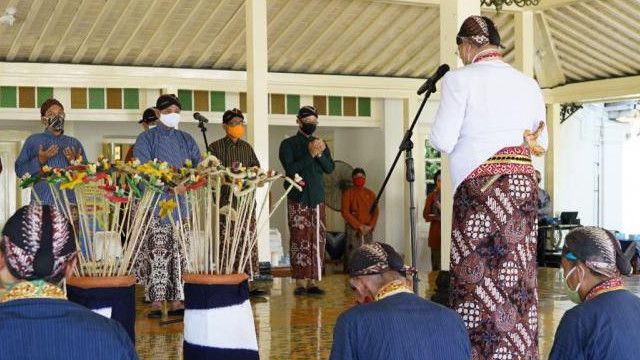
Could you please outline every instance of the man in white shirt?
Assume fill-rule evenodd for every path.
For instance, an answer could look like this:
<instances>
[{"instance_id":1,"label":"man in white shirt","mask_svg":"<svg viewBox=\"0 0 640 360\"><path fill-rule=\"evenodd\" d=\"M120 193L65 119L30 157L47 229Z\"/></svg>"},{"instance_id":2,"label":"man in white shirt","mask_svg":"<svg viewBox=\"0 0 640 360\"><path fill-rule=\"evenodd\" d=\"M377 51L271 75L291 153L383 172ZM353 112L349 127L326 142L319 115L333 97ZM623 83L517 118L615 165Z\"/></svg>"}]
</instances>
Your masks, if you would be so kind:
<instances>
[{"instance_id":1,"label":"man in white shirt","mask_svg":"<svg viewBox=\"0 0 640 360\"><path fill-rule=\"evenodd\" d=\"M449 165L455 193L451 253L450 306L462 316L470 336L473 358L484 359L503 358L538 359L537 330L536 257L537 189L530 153L539 154L546 146L546 133L543 127L545 108L541 91L535 80L521 73L502 60L500 36L494 24L488 17L472 16L465 20L457 36L458 52L466 66L447 73L443 78L441 102L430 137L432 147L449 154Z\"/></svg>"}]
</instances>

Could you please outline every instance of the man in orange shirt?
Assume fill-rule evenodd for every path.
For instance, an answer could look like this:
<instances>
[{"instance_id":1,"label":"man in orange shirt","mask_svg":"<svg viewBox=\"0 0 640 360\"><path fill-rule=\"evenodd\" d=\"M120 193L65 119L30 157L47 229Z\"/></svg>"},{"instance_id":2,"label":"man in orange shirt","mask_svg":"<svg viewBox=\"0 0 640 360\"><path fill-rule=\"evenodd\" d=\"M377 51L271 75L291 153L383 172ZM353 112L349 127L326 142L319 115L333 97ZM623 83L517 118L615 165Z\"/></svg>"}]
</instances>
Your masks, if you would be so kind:
<instances>
[{"instance_id":1,"label":"man in orange shirt","mask_svg":"<svg viewBox=\"0 0 640 360\"><path fill-rule=\"evenodd\" d=\"M341 213L346 223L346 231L347 237L346 241L345 262L345 268L348 267L347 261L351 258L352 252L363 244L372 242L373 238L372 234L377 222L379 212L377 207L372 215L369 212L370 208L374 201L376 196L374 192L365 187L366 179L366 172L361 168L355 168L352 173L352 178L354 186L344 191L342 196Z\"/></svg>"}]
</instances>

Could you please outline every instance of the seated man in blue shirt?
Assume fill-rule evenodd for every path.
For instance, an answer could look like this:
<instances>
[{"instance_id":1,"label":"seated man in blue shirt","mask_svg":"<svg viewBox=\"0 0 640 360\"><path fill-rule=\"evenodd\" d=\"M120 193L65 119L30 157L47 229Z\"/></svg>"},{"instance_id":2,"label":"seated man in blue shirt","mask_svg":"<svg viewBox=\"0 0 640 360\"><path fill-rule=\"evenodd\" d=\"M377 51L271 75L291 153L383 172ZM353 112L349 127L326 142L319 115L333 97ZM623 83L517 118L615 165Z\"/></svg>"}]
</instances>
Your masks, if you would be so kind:
<instances>
[{"instance_id":1,"label":"seated man in blue shirt","mask_svg":"<svg viewBox=\"0 0 640 360\"><path fill-rule=\"evenodd\" d=\"M369 360L421 360L425 359L442 360L469 360L471 356L470 344L467 331L459 315L454 311L416 296L408 285L406 278L406 270L401 257L390 245L374 242L362 246L355 251L350 262L350 285L355 292L359 304L340 315L334 329L333 345L330 360L364 359Z\"/></svg>"},{"instance_id":2,"label":"seated man in blue shirt","mask_svg":"<svg viewBox=\"0 0 640 360\"><path fill-rule=\"evenodd\" d=\"M138 359L131 340L122 326L115 321L104 317L67 300L63 290L57 286L63 278L71 277L76 261L76 249L72 227L63 214L52 207L32 204L19 209L5 224L0 241L0 338L2 342L1 359L100 359Z\"/></svg>"},{"instance_id":3,"label":"seated man in blue shirt","mask_svg":"<svg viewBox=\"0 0 640 360\"><path fill-rule=\"evenodd\" d=\"M618 242L610 232L596 227L583 227L571 231L566 237L561 260L564 276L563 285L570 300L578 305L567 311L563 316L556 332L554 342L549 359L554 360L624 360L639 359L640 352L640 298L624 288L622 276L631 274L631 266L628 260L624 257Z\"/></svg>"}]
</instances>

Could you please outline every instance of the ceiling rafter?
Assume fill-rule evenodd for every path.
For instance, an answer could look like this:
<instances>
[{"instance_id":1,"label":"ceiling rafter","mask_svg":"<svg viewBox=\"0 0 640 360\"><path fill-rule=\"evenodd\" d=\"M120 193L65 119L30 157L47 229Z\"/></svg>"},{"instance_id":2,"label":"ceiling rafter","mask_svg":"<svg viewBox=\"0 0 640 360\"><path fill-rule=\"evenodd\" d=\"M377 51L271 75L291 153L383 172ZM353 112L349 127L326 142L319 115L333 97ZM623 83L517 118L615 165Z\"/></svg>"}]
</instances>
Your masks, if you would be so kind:
<instances>
[{"instance_id":1,"label":"ceiling rafter","mask_svg":"<svg viewBox=\"0 0 640 360\"><path fill-rule=\"evenodd\" d=\"M324 54L331 54L331 52L337 50L336 48L341 41L358 23L357 19L351 22L343 32L336 37L329 47L325 50ZM326 62L327 57L318 57L308 68L310 73L320 73L320 68L322 63ZM368 3L362 12L368 14L372 7L380 5L376 3Z\"/></svg>"},{"instance_id":2,"label":"ceiling rafter","mask_svg":"<svg viewBox=\"0 0 640 360\"><path fill-rule=\"evenodd\" d=\"M268 48L267 52L269 57L273 58L272 52L276 49L280 39L286 39L285 34L298 24L294 21L289 21L285 28L279 32L273 41L268 41ZM287 10L291 2L282 6L276 15L268 23L268 28L272 26L283 15L290 14ZM241 68L243 63L246 64L246 54L244 57L240 57L232 67L233 68ZM318 2L310 1L303 4L301 8L300 12L307 11L312 4L318 4ZM330 3L324 7L322 11L325 11L332 8ZM322 13L315 16L314 21L322 16ZM312 27L313 24L303 30L305 31ZM272 64L268 64L270 70L271 68ZM303 37L302 33L298 38ZM292 45L286 49L292 48Z\"/></svg>"},{"instance_id":3,"label":"ceiling rafter","mask_svg":"<svg viewBox=\"0 0 640 360\"><path fill-rule=\"evenodd\" d=\"M202 27L200 27L194 36L191 36L189 41L185 47L188 48L204 33L205 29L207 29L209 24L212 20L216 19L220 12L223 7L224 0L220 0L217 4L215 8L210 13L209 17L204 22ZM189 52L185 51L180 54L180 55L174 63L173 66L180 67L184 66L186 60L189 56Z\"/></svg>"},{"instance_id":4,"label":"ceiling rafter","mask_svg":"<svg viewBox=\"0 0 640 360\"><path fill-rule=\"evenodd\" d=\"M104 14L110 12L106 9L108 9L116 4L117 0L106 0L103 5L96 19L92 25L90 30L87 32L85 37L80 45L77 50L71 61L73 63L79 63L84 56L87 50L87 44L89 40L92 36L96 28L100 22L99 20Z\"/></svg>"},{"instance_id":5,"label":"ceiling rafter","mask_svg":"<svg viewBox=\"0 0 640 360\"><path fill-rule=\"evenodd\" d=\"M20 22L20 27L8 52L6 57L7 61L13 61L17 55L17 53L22 43L21 37L25 30L30 28L36 19L35 14L39 13L41 9L45 2L44 0L34 0L31 4L31 6L28 11L28 13L33 15L26 17L25 21Z\"/></svg>"},{"instance_id":6,"label":"ceiling rafter","mask_svg":"<svg viewBox=\"0 0 640 360\"><path fill-rule=\"evenodd\" d=\"M357 39L361 39L367 34L377 28L373 26L368 26L365 30L360 32L352 42L348 44L346 49L342 49L336 57L335 56L329 65L320 72L331 74L336 73L349 73L345 71L338 71L337 68L344 62L346 58L353 55L353 51L349 51L350 47L359 45L366 47L371 44L366 44L358 43ZM385 20L381 20L385 15L390 16L386 11L388 9L388 5L373 3L369 3L363 11L363 13L375 15L375 19L371 21L366 22L372 24ZM312 54L323 53L326 51L321 48L319 49L322 45L321 39L326 41L326 35L325 34L316 38L303 52L305 54ZM309 57L305 57L301 56L295 61L291 67L294 71L299 70L303 70L305 66L305 61L309 62ZM353 21L349 26L356 26L357 21ZM315 64L317 58L312 60ZM337 43L337 39L332 43Z\"/></svg>"},{"instance_id":7,"label":"ceiling rafter","mask_svg":"<svg viewBox=\"0 0 640 360\"><path fill-rule=\"evenodd\" d=\"M619 22L607 23L606 26L595 20L600 18L600 21L607 22L608 18L603 13L598 11L591 6L587 6L584 4L580 4L575 7L568 8L567 11L572 13L573 17L577 17L582 19L581 23L589 23L588 29L594 29L594 32L604 34L613 28L617 28L618 31L615 31L617 36L616 40L610 46L615 44L625 54L634 51L638 48L638 40L637 42L638 33L633 31L630 38L627 30L626 32L624 27L618 27ZM606 2L597 3L609 11L613 11ZM624 14L621 12L614 12L610 14L615 16L617 21ZM601 36L602 38L606 38L608 36ZM580 9L575 8L580 6ZM590 16L584 13L587 12Z\"/></svg>"},{"instance_id":8,"label":"ceiling rafter","mask_svg":"<svg viewBox=\"0 0 640 360\"><path fill-rule=\"evenodd\" d=\"M624 54L619 52L620 48L616 46L617 50L604 53L595 45L596 41L600 44L607 42L607 37L596 40L602 35L593 31L586 26L579 23L564 15L559 15L557 19L554 12L553 16L548 17L548 21L557 29L562 29L558 36L563 40L565 46L571 46L584 52L585 48L589 49L588 53L576 54L585 61L590 61L590 59L597 59L601 64L597 66L611 67L617 72L624 74L628 74L633 68L633 61ZM612 60L619 61L613 64ZM613 44L608 45L613 47Z\"/></svg>"},{"instance_id":9,"label":"ceiling rafter","mask_svg":"<svg viewBox=\"0 0 640 360\"><path fill-rule=\"evenodd\" d=\"M181 2L179 0L174 2L172 7L166 12L148 43L154 44L157 40L161 35L162 31L165 27L166 22L171 18L172 14ZM147 45L131 62L135 65L141 65L141 64L153 49L153 47Z\"/></svg>"},{"instance_id":10,"label":"ceiling rafter","mask_svg":"<svg viewBox=\"0 0 640 360\"><path fill-rule=\"evenodd\" d=\"M433 53L440 54L439 43L439 37L436 35L439 33L440 27L439 21L432 21L425 26L424 22L416 25L420 28L425 30L420 31L418 36L415 36L405 47L406 58L411 59L415 58L420 51L420 49L428 49ZM381 58L367 66L362 70L366 73L374 73L387 74L394 73L398 74L398 70L403 68L406 64L399 63L392 60L396 55L394 52L390 52L386 57ZM431 15L430 17L425 17L425 19L434 19Z\"/></svg>"},{"instance_id":11,"label":"ceiling rafter","mask_svg":"<svg viewBox=\"0 0 640 360\"><path fill-rule=\"evenodd\" d=\"M81 14L85 14L83 13L92 6L92 2L89 0L81 0L79 5L78 10L74 15L72 19L68 23L69 25L62 36L61 35L59 46L57 46L51 58L51 62L59 62L62 55L63 55L65 48L73 29L78 21L81 19Z\"/></svg>"},{"instance_id":12,"label":"ceiling rafter","mask_svg":"<svg viewBox=\"0 0 640 360\"><path fill-rule=\"evenodd\" d=\"M154 8L162 5L163 3L156 1L152 1L149 7L148 11L146 11L143 17L138 22L137 26L128 38L125 43L121 48L119 52L115 57L114 64L123 64L124 60L129 52L132 44L137 35L141 30L143 26L149 23L154 13Z\"/></svg>"},{"instance_id":13,"label":"ceiling rafter","mask_svg":"<svg viewBox=\"0 0 640 360\"><path fill-rule=\"evenodd\" d=\"M541 87L551 87L566 83L566 78L555 46L555 42L549 30L544 13L534 14L534 21L537 26L538 31L534 31L535 41L538 48L537 59L534 63L536 66L536 75Z\"/></svg>"},{"instance_id":14,"label":"ceiling rafter","mask_svg":"<svg viewBox=\"0 0 640 360\"><path fill-rule=\"evenodd\" d=\"M244 53L246 57L246 26L239 31L233 39L220 55L214 62L211 67L216 68L219 64L227 62L226 58L231 56L234 50L238 50L238 44L241 43L245 48ZM245 59L246 64L246 60L242 55L229 68L233 69L233 68L239 60ZM246 10L242 12L246 15Z\"/></svg>"},{"instance_id":15,"label":"ceiling rafter","mask_svg":"<svg viewBox=\"0 0 640 360\"><path fill-rule=\"evenodd\" d=\"M288 21L288 22L285 28L277 33L269 42L268 47L268 51L270 56L280 43L280 41L284 41L285 35L295 26L297 26L295 21ZM271 27L273 23L275 23L280 20L281 16L285 20L292 10L288 9L291 3L287 3L281 7L281 9L268 26ZM332 2L328 4L324 8L321 13L316 16L314 20L322 17L325 11L337 8L337 4L339 0L332 0ZM312 1L305 2L307 3L299 2L295 4L303 4L299 11L301 13L307 10L313 3Z\"/></svg>"},{"instance_id":16,"label":"ceiling rafter","mask_svg":"<svg viewBox=\"0 0 640 360\"><path fill-rule=\"evenodd\" d=\"M175 42L180 36L185 29L189 29L190 32L194 30L193 27L193 20L196 15L198 15L198 11L201 5L202 6L204 1L209 2L209 0L198 0L196 5L194 5L186 19L174 33L171 38L171 39L166 42L167 45L161 52L151 66L155 67L165 63L164 58L168 52L172 51L172 46ZM200 23L197 32L204 27L205 23Z\"/></svg>"},{"instance_id":17,"label":"ceiling rafter","mask_svg":"<svg viewBox=\"0 0 640 360\"><path fill-rule=\"evenodd\" d=\"M326 68L325 72L330 73L339 72L340 68L344 69L345 65L352 61L364 50L372 43L369 41L364 44L358 44L366 39L372 32L376 31L376 35L368 39L378 39L381 34L388 30L385 22L378 30L373 26L369 26L359 33L340 53L337 57L333 59L331 64ZM386 18L392 20L397 18L401 11L405 11L402 7L387 5L387 7L380 10L380 12L371 23L373 24L380 23ZM352 50L359 45L362 50L358 51ZM395 12L391 13L391 14L386 11L395 8Z\"/></svg>"},{"instance_id":18,"label":"ceiling rafter","mask_svg":"<svg viewBox=\"0 0 640 360\"><path fill-rule=\"evenodd\" d=\"M342 73L349 73L344 68L344 64L348 64L353 58L358 56L357 47L365 48L371 45L370 43L364 43L363 39L370 35L377 28L374 26L367 26L367 28L360 32L358 34L344 50L343 48L339 55L335 57L323 72L331 74L339 72ZM370 21L366 21L370 24L379 24L384 21L384 17L390 15L385 13L389 6L387 5L383 5L375 3L371 3L365 8L364 12L371 15L377 6L378 9L374 19ZM301 57L293 64L292 69L298 69L303 65L305 58ZM311 52L317 43L315 41L308 46L304 53ZM383 24L377 34L378 36L382 30L384 32L384 24ZM344 71L337 71L340 67ZM377 38L377 36L372 38Z\"/></svg>"},{"instance_id":19,"label":"ceiling rafter","mask_svg":"<svg viewBox=\"0 0 640 360\"><path fill-rule=\"evenodd\" d=\"M121 13L121 14L115 24L110 30L109 34L102 44L101 48L96 55L92 63L96 63L101 64L109 49L108 45L114 36L117 32L118 25L124 21L128 21L127 13L135 2L133 1L129 1Z\"/></svg>"},{"instance_id":20,"label":"ceiling rafter","mask_svg":"<svg viewBox=\"0 0 640 360\"><path fill-rule=\"evenodd\" d=\"M210 55L211 50L215 45L219 38L226 32L228 28L234 24L240 14L244 14L244 4L240 4L231 17L223 26L218 33L210 43L201 54L193 65L192 67L197 68L201 68Z\"/></svg>"},{"instance_id":21,"label":"ceiling rafter","mask_svg":"<svg viewBox=\"0 0 640 360\"><path fill-rule=\"evenodd\" d=\"M274 59L276 59L270 67L277 71L283 68L284 64L287 60L290 53L294 51L301 53L307 53L311 49L312 49L326 36L337 21L339 17L337 16L328 24L323 24L326 30L308 44L304 51L300 51L296 46L300 42L303 37L302 35L310 31L313 26L319 26L316 24L326 19L326 14L328 11L335 10L340 2L339 0L333 0L324 6L323 7L319 14L311 21L311 25L306 27L299 36L297 36L293 43L286 47L286 50L279 54L274 54ZM284 36L280 36L273 45L273 49L280 48L284 48L280 43L288 38ZM290 68L293 69L298 69L303 58L299 57ZM292 21L290 26L294 26L294 22ZM284 33L289 30L288 26Z\"/></svg>"},{"instance_id":22,"label":"ceiling rafter","mask_svg":"<svg viewBox=\"0 0 640 360\"><path fill-rule=\"evenodd\" d=\"M54 11L48 19L43 29L42 33L47 34L52 33L51 28L55 23L55 22L60 20L61 14L66 13L67 9L64 5L66 4L61 4L61 1L57 1ZM52 40L46 36L40 36L33 48L28 58L28 61L33 62L37 61L39 57L46 42ZM67 23L67 28L69 27L71 23ZM74 15L77 14L78 6Z\"/></svg>"}]
</instances>

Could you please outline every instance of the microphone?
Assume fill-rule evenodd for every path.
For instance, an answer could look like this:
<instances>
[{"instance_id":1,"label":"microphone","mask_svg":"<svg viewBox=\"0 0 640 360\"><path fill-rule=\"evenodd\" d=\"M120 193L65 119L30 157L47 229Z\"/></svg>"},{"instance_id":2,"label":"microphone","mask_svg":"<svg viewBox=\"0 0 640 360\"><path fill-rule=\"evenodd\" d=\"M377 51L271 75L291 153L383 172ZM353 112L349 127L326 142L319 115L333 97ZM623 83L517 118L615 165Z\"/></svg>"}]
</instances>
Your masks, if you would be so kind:
<instances>
[{"instance_id":1,"label":"microphone","mask_svg":"<svg viewBox=\"0 0 640 360\"><path fill-rule=\"evenodd\" d=\"M195 112L193 115L194 119L198 120L200 122L204 123L208 123L209 121L209 120L198 112Z\"/></svg>"},{"instance_id":2,"label":"microphone","mask_svg":"<svg viewBox=\"0 0 640 360\"><path fill-rule=\"evenodd\" d=\"M426 80L424 84L417 90L417 95L421 95L429 90L435 91L435 85L440 79L442 77L450 70L449 64L442 64L437 69L435 74Z\"/></svg>"}]
</instances>

